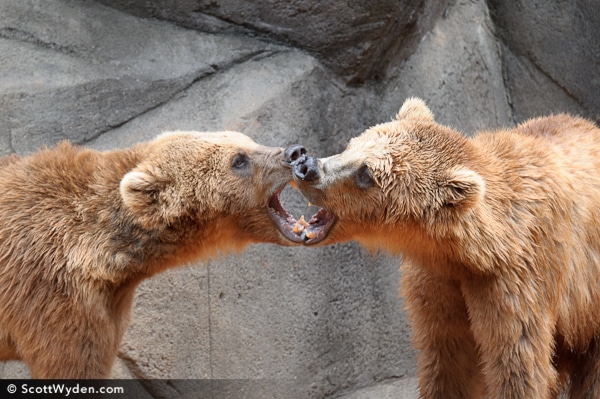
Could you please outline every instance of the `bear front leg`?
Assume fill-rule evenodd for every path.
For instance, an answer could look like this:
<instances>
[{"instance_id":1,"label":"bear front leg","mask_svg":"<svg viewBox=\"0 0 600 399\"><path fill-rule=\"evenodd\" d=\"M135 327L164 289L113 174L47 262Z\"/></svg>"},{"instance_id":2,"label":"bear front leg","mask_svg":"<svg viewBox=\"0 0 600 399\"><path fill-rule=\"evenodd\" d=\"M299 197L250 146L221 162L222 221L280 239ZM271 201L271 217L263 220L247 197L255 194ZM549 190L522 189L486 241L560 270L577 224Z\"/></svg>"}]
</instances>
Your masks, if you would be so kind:
<instances>
[{"instance_id":1,"label":"bear front leg","mask_svg":"<svg viewBox=\"0 0 600 399\"><path fill-rule=\"evenodd\" d=\"M558 374L553 364L555 321L549 300L544 297L544 290L532 283L527 284L495 276L484 279L473 279L463 284L463 291L470 318L473 335L479 349L482 362L482 369L487 389L487 397L491 399L547 399L557 397Z\"/></svg>"},{"instance_id":2,"label":"bear front leg","mask_svg":"<svg viewBox=\"0 0 600 399\"><path fill-rule=\"evenodd\" d=\"M0 361L14 360L19 359L14 346L8 334L4 332L0 328Z\"/></svg>"},{"instance_id":3,"label":"bear front leg","mask_svg":"<svg viewBox=\"0 0 600 399\"><path fill-rule=\"evenodd\" d=\"M50 306L35 320L27 320L30 324L23 330L28 332L21 335L17 343L17 348L24 362L29 366L32 378L39 379L100 379L109 377L118 348L119 340L118 331L115 324L99 305L91 310L78 305L74 302L60 303L60 313L56 306Z\"/></svg>"},{"instance_id":4,"label":"bear front leg","mask_svg":"<svg viewBox=\"0 0 600 399\"><path fill-rule=\"evenodd\" d=\"M43 353L40 358L30 359L23 359L29 368L33 379L102 379L109 378L116 353L95 352L88 358L82 353L76 353L72 350L62 351L56 350L59 348L53 348Z\"/></svg>"},{"instance_id":5,"label":"bear front leg","mask_svg":"<svg viewBox=\"0 0 600 399\"><path fill-rule=\"evenodd\" d=\"M100 343L81 338L83 341L68 341L59 339L52 342L47 342L45 346L39 350L29 352L26 356L23 356L23 361L29 366L32 378L37 379L100 379L109 378L117 351L110 348L105 347Z\"/></svg>"},{"instance_id":6,"label":"bear front leg","mask_svg":"<svg viewBox=\"0 0 600 399\"><path fill-rule=\"evenodd\" d=\"M412 267L405 262L402 272L402 291L413 332L413 341L418 353L418 376L421 399L454 399L483 398L485 390L479 364L478 353L469 325L467 310L458 283L429 273L421 269Z\"/></svg>"}]
</instances>

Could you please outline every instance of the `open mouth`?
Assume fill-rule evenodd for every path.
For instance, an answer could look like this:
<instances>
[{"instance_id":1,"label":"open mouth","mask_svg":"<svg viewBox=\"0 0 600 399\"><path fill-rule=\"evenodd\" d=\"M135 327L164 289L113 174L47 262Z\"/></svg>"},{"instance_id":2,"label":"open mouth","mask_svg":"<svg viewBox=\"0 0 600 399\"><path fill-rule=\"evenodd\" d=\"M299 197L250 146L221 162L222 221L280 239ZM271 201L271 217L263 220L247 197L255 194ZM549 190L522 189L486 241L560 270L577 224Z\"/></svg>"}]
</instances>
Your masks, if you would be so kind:
<instances>
[{"instance_id":1,"label":"open mouth","mask_svg":"<svg viewBox=\"0 0 600 399\"><path fill-rule=\"evenodd\" d=\"M306 245L316 244L326 238L330 230L336 222L336 218L334 214L324 209L318 211L307 221L305 221L303 215L298 221L282 206L279 197L285 186L285 184L270 196L268 203L268 213L271 218L283 235L292 242L303 243Z\"/></svg>"}]
</instances>

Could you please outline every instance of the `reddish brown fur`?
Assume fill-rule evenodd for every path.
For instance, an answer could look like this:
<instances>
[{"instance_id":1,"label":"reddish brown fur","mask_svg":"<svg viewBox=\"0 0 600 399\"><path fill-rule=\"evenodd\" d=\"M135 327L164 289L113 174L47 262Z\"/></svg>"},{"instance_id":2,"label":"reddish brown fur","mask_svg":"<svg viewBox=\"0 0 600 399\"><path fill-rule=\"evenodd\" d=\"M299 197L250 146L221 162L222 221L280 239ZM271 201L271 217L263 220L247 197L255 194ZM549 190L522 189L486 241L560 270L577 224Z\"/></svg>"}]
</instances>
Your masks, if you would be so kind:
<instances>
[{"instance_id":1,"label":"reddish brown fur","mask_svg":"<svg viewBox=\"0 0 600 399\"><path fill-rule=\"evenodd\" d=\"M421 398L511 398L544 399L557 397L563 389L573 398L600 398L600 130L591 122L565 114L531 120L513 129L481 133L470 139L437 123L423 102L414 98L405 103L395 121L375 126L353 140L342 154L319 160L320 179L312 183L296 181L309 200L339 215L326 243L356 239L369 247L404 253L402 289L413 330L414 343L418 351L418 375ZM357 187L356 176L362 165L367 166L374 180L373 187Z\"/></svg>"},{"instance_id":2,"label":"reddish brown fur","mask_svg":"<svg viewBox=\"0 0 600 399\"><path fill-rule=\"evenodd\" d=\"M267 200L270 194L289 181L289 170L281 165L282 149L259 146L243 135L231 132L211 133L178 132L163 135L151 142L125 150L98 152L64 143L23 158L13 156L0 161L0 243L0 360L21 359L28 365L34 378L108 378L121 339L128 324L135 288L140 281L166 269L222 251L241 248L251 242L284 242L267 215ZM248 166L232 170L232 160L241 153L247 156Z\"/></svg>"}]
</instances>

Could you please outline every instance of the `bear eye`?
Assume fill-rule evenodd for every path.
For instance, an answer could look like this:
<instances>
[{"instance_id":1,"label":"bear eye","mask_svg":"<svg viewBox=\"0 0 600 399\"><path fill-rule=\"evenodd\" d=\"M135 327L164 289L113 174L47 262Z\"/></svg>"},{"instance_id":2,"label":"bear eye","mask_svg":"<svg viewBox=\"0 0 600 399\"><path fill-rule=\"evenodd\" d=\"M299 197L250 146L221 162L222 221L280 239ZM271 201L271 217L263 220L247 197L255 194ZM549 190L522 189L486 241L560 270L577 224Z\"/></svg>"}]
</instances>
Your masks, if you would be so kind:
<instances>
[{"instance_id":1,"label":"bear eye","mask_svg":"<svg viewBox=\"0 0 600 399\"><path fill-rule=\"evenodd\" d=\"M232 163L232 169L238 173L243 172L247 172L249 169L250 164L250 160L247 155L243 154L238 154L233 158Z\"/></svg>"},{"instance_id":2,"label":"bear eye","mask_svg":"<svg viewBox=\"0 0 600 399\"><path fill-rule=\"evenodd\" d=\"M371 173L366 165L363 165L358 171L355 176L355 181L358 187L359 187L364 189L372 187L375 183Z\"/></svg>"}]
</instances>

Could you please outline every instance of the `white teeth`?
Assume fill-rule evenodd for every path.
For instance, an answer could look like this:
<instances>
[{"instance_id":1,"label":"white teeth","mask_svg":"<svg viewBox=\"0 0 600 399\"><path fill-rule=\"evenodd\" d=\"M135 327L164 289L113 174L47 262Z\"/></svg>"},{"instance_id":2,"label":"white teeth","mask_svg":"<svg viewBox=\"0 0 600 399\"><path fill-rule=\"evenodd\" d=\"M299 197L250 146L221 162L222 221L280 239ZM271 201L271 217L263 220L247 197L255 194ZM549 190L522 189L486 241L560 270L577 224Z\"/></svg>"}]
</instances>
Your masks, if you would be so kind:
<instances>
[{"instance_id":1,"label":"white teeth","mask_svg":"<svg viewBox=\"0 0 600 399\"><path fill-rule=\"evenodd\" d=\"M309 226L309 223L306 222L303 214L298 221L297 221L293 227L293 230L292 230L295 234L300 235L300 233L304 231L305 228Z\"/></svg>"},{"instance_id":2,"label":"white teeth","mask_svg":"<svg viewBox=\"0 0 600 399\"><path fill-rule=\"evenodd\" d=\"M298 223L304 227L308 227L309 225L305 220L304 215L301 215L301 217L298 221Z\"/></svg>"},{"instance_id":3,"label":"white teeth","mask_svg":"<svg viewBox=\"0 0 600 399\"><path fill-rule=\"evenodd\" d=\"M293 231L294 234L299 235L302 233L305 228L301 225L297 223L293 226L292 232Z\"/></svg>"}]
</instances>

